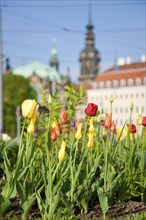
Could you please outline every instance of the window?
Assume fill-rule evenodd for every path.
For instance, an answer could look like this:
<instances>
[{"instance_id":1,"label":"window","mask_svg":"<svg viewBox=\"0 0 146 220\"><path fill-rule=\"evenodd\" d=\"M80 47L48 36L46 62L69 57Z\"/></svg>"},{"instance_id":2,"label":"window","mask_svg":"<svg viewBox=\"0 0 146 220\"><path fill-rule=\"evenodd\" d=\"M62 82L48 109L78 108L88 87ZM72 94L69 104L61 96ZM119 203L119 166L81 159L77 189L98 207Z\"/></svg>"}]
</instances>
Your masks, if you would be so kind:
<instances>
[{"instance_id":1,"label":"window","mask_svg":"<svg viewBox=\"0 0 146 220\"><path fill-rule=\"evenodd\" d=\"M99 83L99 87L102 88L104 88L104 81L100 81Z\"/></svg>"},{"instance_id":2,"label":"window","mask_svg":"<svg viewBox=\"0 0 146 220\"><path fill-rule=\"evenodd\" d=\"M126 80L125 79L121 79L120 82L120 86L122 87L126 86Z\"/></svg>"},{"instance_id":3,"label":"window","mask_svg":"<svg viewBox=\"0 0 146 220\"><path fill-rule=\"evenodd\" d=\"M109 88L111 87L111 81L107 80L109 81L106 81L106 87Z\"/></svg>"},{"instance_id":4,"label":"window","mask_svg":"<svg viewBox=\"0 0 146 220\"><path fill-rule=\"evenodd\" d=\"M131 78L129 78L128 81L128 86L133 86L134 84L134 80Z\"/></svg>"},{"instance_id":5,"label":"window","mask_svg":"<svg viewBox=\"0 0 146 220\"><path fill-rule=\"evenodd\" d=\"M118 80L113 80L113 87L118 87L119 85L119 84Z\"/></svg>"},{"instance_id":6,"label":"window","mask_svg":"<svg viewBox=\"0 0 146 220\"><path fill-rule=\"evenodd\" d=\"M97 82L93 82L93 89L99 88L98 87L98 83Z\"/></svg>"},{"instance_id":7,"label":"window","mask_svg":"<svg viewBox=\"0 0 146 220\"><path fill-rule=\"evenodd\" d=\"M139 112L139 108L137 106L136 108L136 112L138 113Z\"/></svg>"},{"instance_id":8,"label":"window","mask_svg":"<svg viewBox=\"0 0 146 220\"><path fill-rule=\"evenodd\" d=\"M137 85L141 85L142 83L142 82L141 78L136 78L135 81L136 86Z\"/></svg>"},{"instance_id":9,"label":"window","mask_svg":"<svg viewBox=\"0 0 146 220\"><path fill-rule=\"evenodd\" d=\"M146 85L146 77L144 77L144 85Z\"/></svg>"},{"instance_id":10,"label":"window","mask_svg":"<svg viewBox=\"0 0 146 220\"><path fill-rule=\"evenodd\" d=\"M126 106L125 108L125 112L127 113L128 112L128 108Z\"/></svg>"},{"instance_id":11,"label":"window","mask_svg":"<svg viewBox=\"0 0 146 220\"><path fill-rule=\"evenodd\" d=\"M144 112L144 106L142 106L141 111L143 114Z\"/></svg>"}]
</instances>

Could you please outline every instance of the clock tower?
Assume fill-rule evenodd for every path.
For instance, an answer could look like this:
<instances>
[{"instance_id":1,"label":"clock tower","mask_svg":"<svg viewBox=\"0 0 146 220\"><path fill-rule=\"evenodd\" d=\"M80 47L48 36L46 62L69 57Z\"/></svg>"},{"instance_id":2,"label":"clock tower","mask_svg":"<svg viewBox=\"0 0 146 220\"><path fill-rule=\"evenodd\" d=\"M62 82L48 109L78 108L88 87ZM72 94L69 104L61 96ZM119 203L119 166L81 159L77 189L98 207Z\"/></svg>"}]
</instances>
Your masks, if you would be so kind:
<instances>
[{"instance_id":1,"label":"clock tower","mask_svg":"<svg viewBox=\"0 0 146 220\"><path fill-rule=\"evenodd\" d=\"M87 31L85 35L85 48L81 51L79 60L80 62L80 72L79 81L84 83L87 82L94 80L97 75L99 71L100 55L98 51L98 50L95 49L94 44L94 39L95 37L93 31L93 26L91 22L91 13L89 13L89 21L87 27L86 25Z\"/></svg>"}]
</instances>

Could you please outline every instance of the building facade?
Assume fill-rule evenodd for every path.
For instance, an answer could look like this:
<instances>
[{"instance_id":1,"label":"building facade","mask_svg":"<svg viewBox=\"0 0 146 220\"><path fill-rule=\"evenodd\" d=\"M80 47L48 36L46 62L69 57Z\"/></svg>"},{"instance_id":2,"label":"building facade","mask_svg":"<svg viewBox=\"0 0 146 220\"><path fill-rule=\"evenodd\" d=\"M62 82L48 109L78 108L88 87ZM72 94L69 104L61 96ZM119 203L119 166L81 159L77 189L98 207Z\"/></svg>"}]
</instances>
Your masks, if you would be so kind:
<instances>
[{"instance_id":1,"label":"building facade","mask_svg":"<svg viewBox=\"0 0 146 220\"><path fill-rule=\"evenodd\" d=\"M100 110L102 110L105 112L110 112L110 106L109 99L112 94L114 98L113 109L113 118L116 122L118 126L122 126L126 122L128 123L129 118L130 114L130 104L132 103L134 104L133 115L132 114L133 123L135 123L139 113L140 115L146 115L146 61L143 60L139 62L125 63L121 65L117 65L105 71L96 77L95 81L87 87L86 84L87 100L88 103L92 102L98 104Z\"/></svg>"}]
</instances>

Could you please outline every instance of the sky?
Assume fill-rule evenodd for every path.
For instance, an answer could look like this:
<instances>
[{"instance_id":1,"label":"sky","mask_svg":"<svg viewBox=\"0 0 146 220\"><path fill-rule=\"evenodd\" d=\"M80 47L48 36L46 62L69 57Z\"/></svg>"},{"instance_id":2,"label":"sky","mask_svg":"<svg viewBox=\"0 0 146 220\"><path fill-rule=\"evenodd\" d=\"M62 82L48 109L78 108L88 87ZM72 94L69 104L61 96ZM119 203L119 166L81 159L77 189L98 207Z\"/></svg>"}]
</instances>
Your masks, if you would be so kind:
<instances>
[{"instance_id":1,"label":"sky","mask_svg":"<svg viewBox=\"0 0 146 220\"><path fill-rule=\"evenodd\" d=\"M86 25L88 24L89 6L91 4L91 19L94 26L93 32L95 33L95 47L99 52L101 57L100 72L102 72L115 64L115 60L121 57L128 57L130 56L133 62L141 60L141 56L146 53L146 0L0 0L0 4L2 17L2 41L3 69L5 66L5 59L9 57L11 67L14 68L30 63L34 61L38 61L46 65L49 65L50 54L52 47L52 40L56 38L56 48L58 52L59 62L60 64L59 69L62 74L66 74L68 70L71 77L72 81L77 82L80 72L79 56L81 51L85 46L85 41Z\"/></svg>"}]
</instances>

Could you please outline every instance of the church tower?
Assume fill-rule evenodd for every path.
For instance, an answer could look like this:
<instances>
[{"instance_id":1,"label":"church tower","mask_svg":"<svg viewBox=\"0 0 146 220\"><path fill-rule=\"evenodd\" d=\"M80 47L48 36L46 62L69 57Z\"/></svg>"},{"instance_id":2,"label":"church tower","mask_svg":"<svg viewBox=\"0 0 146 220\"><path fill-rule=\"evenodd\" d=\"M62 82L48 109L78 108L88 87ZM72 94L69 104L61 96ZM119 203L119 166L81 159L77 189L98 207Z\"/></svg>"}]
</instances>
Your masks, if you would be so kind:
<instances>
[{"instance_id":1,"label":"church tower","mask_svg":"<svg viewBox=\"0 0 146 220\"><path fill-rule=\"evenodd\" d=\"M85 48L81 51L79 60L80 62L80 74L79 81L84 83L89 82L93 80L94 80L97 75L99 71L100 55L98 51L98 50L95 49L94 45L94 41L95 37L93 31L93 27L91 20L91 8L89 7L89 19L88 23L86 27L87 29L87 31L85 35Z\"/></svg>"},{"instance_id":2,"label":"church tower","mask_svg":"<svg viewBox=\"0 0 146 220\"><path fill-rule=\"evenodd\" d=\"M53 67L58 71L59 71L59 66L58 53L56 47L55 43L56 45L56 41L54 38L52 41L53 46L51 50L50 61L50 66Z\"/></svg>"}]
</instances>

